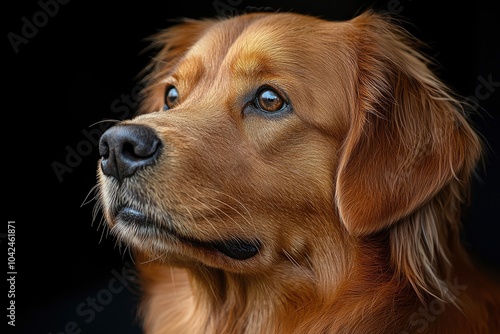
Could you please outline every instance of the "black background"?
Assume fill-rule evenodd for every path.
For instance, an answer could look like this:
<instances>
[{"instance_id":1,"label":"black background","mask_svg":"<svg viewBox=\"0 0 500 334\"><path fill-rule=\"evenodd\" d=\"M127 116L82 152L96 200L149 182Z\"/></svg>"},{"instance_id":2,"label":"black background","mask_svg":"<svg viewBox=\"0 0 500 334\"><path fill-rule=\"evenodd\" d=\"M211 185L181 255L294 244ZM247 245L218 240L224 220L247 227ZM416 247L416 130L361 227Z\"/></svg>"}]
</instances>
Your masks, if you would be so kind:
<instances>
[{"instance_id":1,"label":"black background","mask_svg":"<svg viewBox=\"0 0 500 334\"><path fill-rule=\"evenodd\" d=\"M499 122L500 58L498 34L500 18L489 3L484 1L452 2L405 0L366 2L348 0L338 1L265 1L229 0L199 2L192 0L169 2L138 1L98 2L72 0L59 6L57 13L41 24L36 34L20 45L17 54L9 40L9 33L21 35L25 16L30 22L42 8L38 1L5 2L2 9L4 74L3 85L2 153L3 177L7 186L2 188L5 217L1 234L3 268L7 265L6 220L16 220L16 327L13 333L72 333L71 326L77 326L73 333L140 333L134 314L137 297L130 285L125 288L113 280L113 272L121 272L130 259L127 252L119 250L99 226L100 214L92 224L93 202L82 206L87 195L96 183L97 146L85 135L85 131L99 135L98 127L92 124L104 119L117 119L132 115L133 108L126 107L126 95L131 95L137 84L137 74L147 63L151 54L140 53L148 45L143 39L172 24L167 20L182 17L201 18L244 11L247 6L264 7L315 15L334 20L349 19L370 6L398 14L407 20L405 27L432 48L428 51L440 64L438 75L459 94L473 98L481 104L470 117L489 144L490 149L474 186L471 207L466 211L464 235L477 261L495 269L500 269L500 211L499 148L498 140ZM89 300L98 297L106 302L91 321L89 313L81 314L76 309L84 302L83 310L91 309ZM53 164L68 165L69 160L73 170L57 177ZM6 301L2 305L2 325L7 322ZM74 156L67 160L71 150L80 151L81 160ZM113 102L122 107L120 113L114 112ZM110 293L109 282L114 282L115 293ZM485 86L488 79L496 85ZM0 294L7 296L7 286ZM224 13L220 3L227 4Z\"/></svg>"}]
</instances>

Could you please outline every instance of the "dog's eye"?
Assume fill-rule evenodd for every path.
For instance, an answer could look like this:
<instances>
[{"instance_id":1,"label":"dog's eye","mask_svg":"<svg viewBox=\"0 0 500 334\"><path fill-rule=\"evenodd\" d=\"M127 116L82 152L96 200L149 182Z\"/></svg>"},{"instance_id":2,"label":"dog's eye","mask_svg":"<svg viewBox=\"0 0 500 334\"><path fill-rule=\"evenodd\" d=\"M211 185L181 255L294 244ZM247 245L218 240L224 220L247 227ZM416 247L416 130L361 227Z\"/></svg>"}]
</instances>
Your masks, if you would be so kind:
<instances>
[{"instance_id":1,"label":"dog's eye","mask_svg":"<svg viewBox=\"0 0 500 334\"><path fill-rule=\"evenodd\" d=\"M273 90L269 88L265 88L260 91L257 96L256 101L257 107L266 112L276 112L281 110L285 107L285 103L278 93Z\"/></svg>"},{"instance_id":2,"label":"dog's eye","mask_svg":"<svg viewBox=\"0 0 500 334\"><path fill-rule=\"evenodd\" d=\"M163 110L167 110L173 108L178 102L179 94L177 90L174 86L170 86L166 91L165 95L165 99L164 103Z\"/></svg>"}]
</instances>

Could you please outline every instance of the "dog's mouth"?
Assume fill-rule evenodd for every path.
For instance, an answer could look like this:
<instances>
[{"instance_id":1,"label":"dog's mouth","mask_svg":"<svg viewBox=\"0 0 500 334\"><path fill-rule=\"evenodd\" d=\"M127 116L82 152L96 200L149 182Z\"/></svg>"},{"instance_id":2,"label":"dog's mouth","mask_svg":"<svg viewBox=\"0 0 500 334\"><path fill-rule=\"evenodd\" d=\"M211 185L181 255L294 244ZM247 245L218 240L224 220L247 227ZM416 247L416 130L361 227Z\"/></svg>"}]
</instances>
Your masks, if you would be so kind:
<instances>
[{"instance_id":1,"label":"dog's mouth","mask_svg":"<svg viewBox=\"0 0 500 334\"><path fill-rule=\"evenodd\" d=\"M140 211L130 207L124 207L119 209L115 217L116 223L132 227L136 230L141 229L150 230L160 234L166 234L170 237L184 244L200 249L219 252L230 258L237 260L245 260L254 256L259 252L260 244L259 240L245 240L238 238L232 238L227 240L215 241L204 241L194 238L183 236L171 228L159 224Z\"/></svg>"}]
</instances>

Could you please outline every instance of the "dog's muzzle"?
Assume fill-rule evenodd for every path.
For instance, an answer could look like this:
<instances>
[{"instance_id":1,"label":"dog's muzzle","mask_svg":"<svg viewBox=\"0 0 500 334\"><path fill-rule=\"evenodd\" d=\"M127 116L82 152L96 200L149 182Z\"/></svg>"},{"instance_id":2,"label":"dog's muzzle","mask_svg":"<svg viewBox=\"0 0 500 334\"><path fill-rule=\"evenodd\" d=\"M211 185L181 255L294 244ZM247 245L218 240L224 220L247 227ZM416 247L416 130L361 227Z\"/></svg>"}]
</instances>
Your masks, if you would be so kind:
<instances>
[{"instance_id":1,"label":"dog's muzzle","mask_svg":"<svg viewBox=\"0 0 500 334\"><path fill-rule=\"evenodd\" d=\"M99 145L99 152L101 156L101 170L106 176L114 178L120 183L126 179L134 176L137 172L146 167L154 165L163 151L163 143L153 129L144 125L124 124L113 126L102 135ZM258 253L261 244L256 240L245 240L236 238L214 241L203 241L180 235L175 231L154 221L138 210L127 207L117 208L116 219L119 224L147 227L150 231L156 230L175 238L181 242L200 248L210 250L215 250L233 259L244 260L251 258Z\"/></svg>"}]
</instances>

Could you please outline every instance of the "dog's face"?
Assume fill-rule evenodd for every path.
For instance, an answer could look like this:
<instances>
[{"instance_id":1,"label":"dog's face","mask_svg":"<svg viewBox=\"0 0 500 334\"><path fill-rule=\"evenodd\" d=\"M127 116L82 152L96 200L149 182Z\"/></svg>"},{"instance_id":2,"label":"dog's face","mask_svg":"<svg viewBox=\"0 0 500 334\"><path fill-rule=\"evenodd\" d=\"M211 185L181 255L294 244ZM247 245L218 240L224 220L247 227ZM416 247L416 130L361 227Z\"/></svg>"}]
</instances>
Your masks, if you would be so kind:
<instances>
[{"instance_id":1,"label":"dog's face","mask_svg":"<svg viewBox=\"0 0 500 334\"><path fill-rule=\"evenodd\" d=\"M119 238L147 256L182 266L203 264L232 271L254 271L277 264L289 255L294 258L305 257L323 235L337 236L342 233L367 234L387 226L416 208L439 190L464 165L463 158L438 154L443 147L459 141L451 131L461 119L450 111L416 120L413 101L403 101L411 108L392 117L388 112L398 94L398 85L419 93L419 83L406 84L405 77L421 69L414 55L384 59L384 46L373 44L365 36L372 28L368 18L345 22L331 22L296 14L250 14L219 21L188 21L157 36L154 42L162 48L151 67L142 110L139 116L115 126L103 135L100 145L102 158L99 170L101 201L106 220ZM421 190L406 186L408 176L424 185ZM393 117L400 126L412 124L405 132L399 127L387 125ZM388 67L411 66L407 71L392 71ZM447 138L436 138L439 133Z\"/></svg>"},{"instance_id":2,"label":"dog's face","mask_svg":"<svg viewBox=\"0 0 500 334\"><path fill-rule=\"evenodd\" d=\"M193 44L165 70L155 73L155 80L148 95L144 114L119 126L117 131L105 134L103 146L114 154L104 159L100 175L106 217L121 238L139 248L156 252L176 261L200 261L218 267L238 267L244 265L237 259L270 264L283 248L293 253L304 247L315 215L326 212L334 215L333 194L334 171L340 139L347 129L349 83L344 77L347 70L339 59L343 46L325 23L316 19L286 15L268 16L251 15L220 22L188 23L179 29L180 38L193 38ZM153 159L128 175L121 175L141 158L135 146L148 146L144 160ZM196 30L196 37L184 37L184 30ZM305 34L301 29L308 26L316 28ZM126 138L115 143L120 135Z\"/></svg>"}]
</instances>

